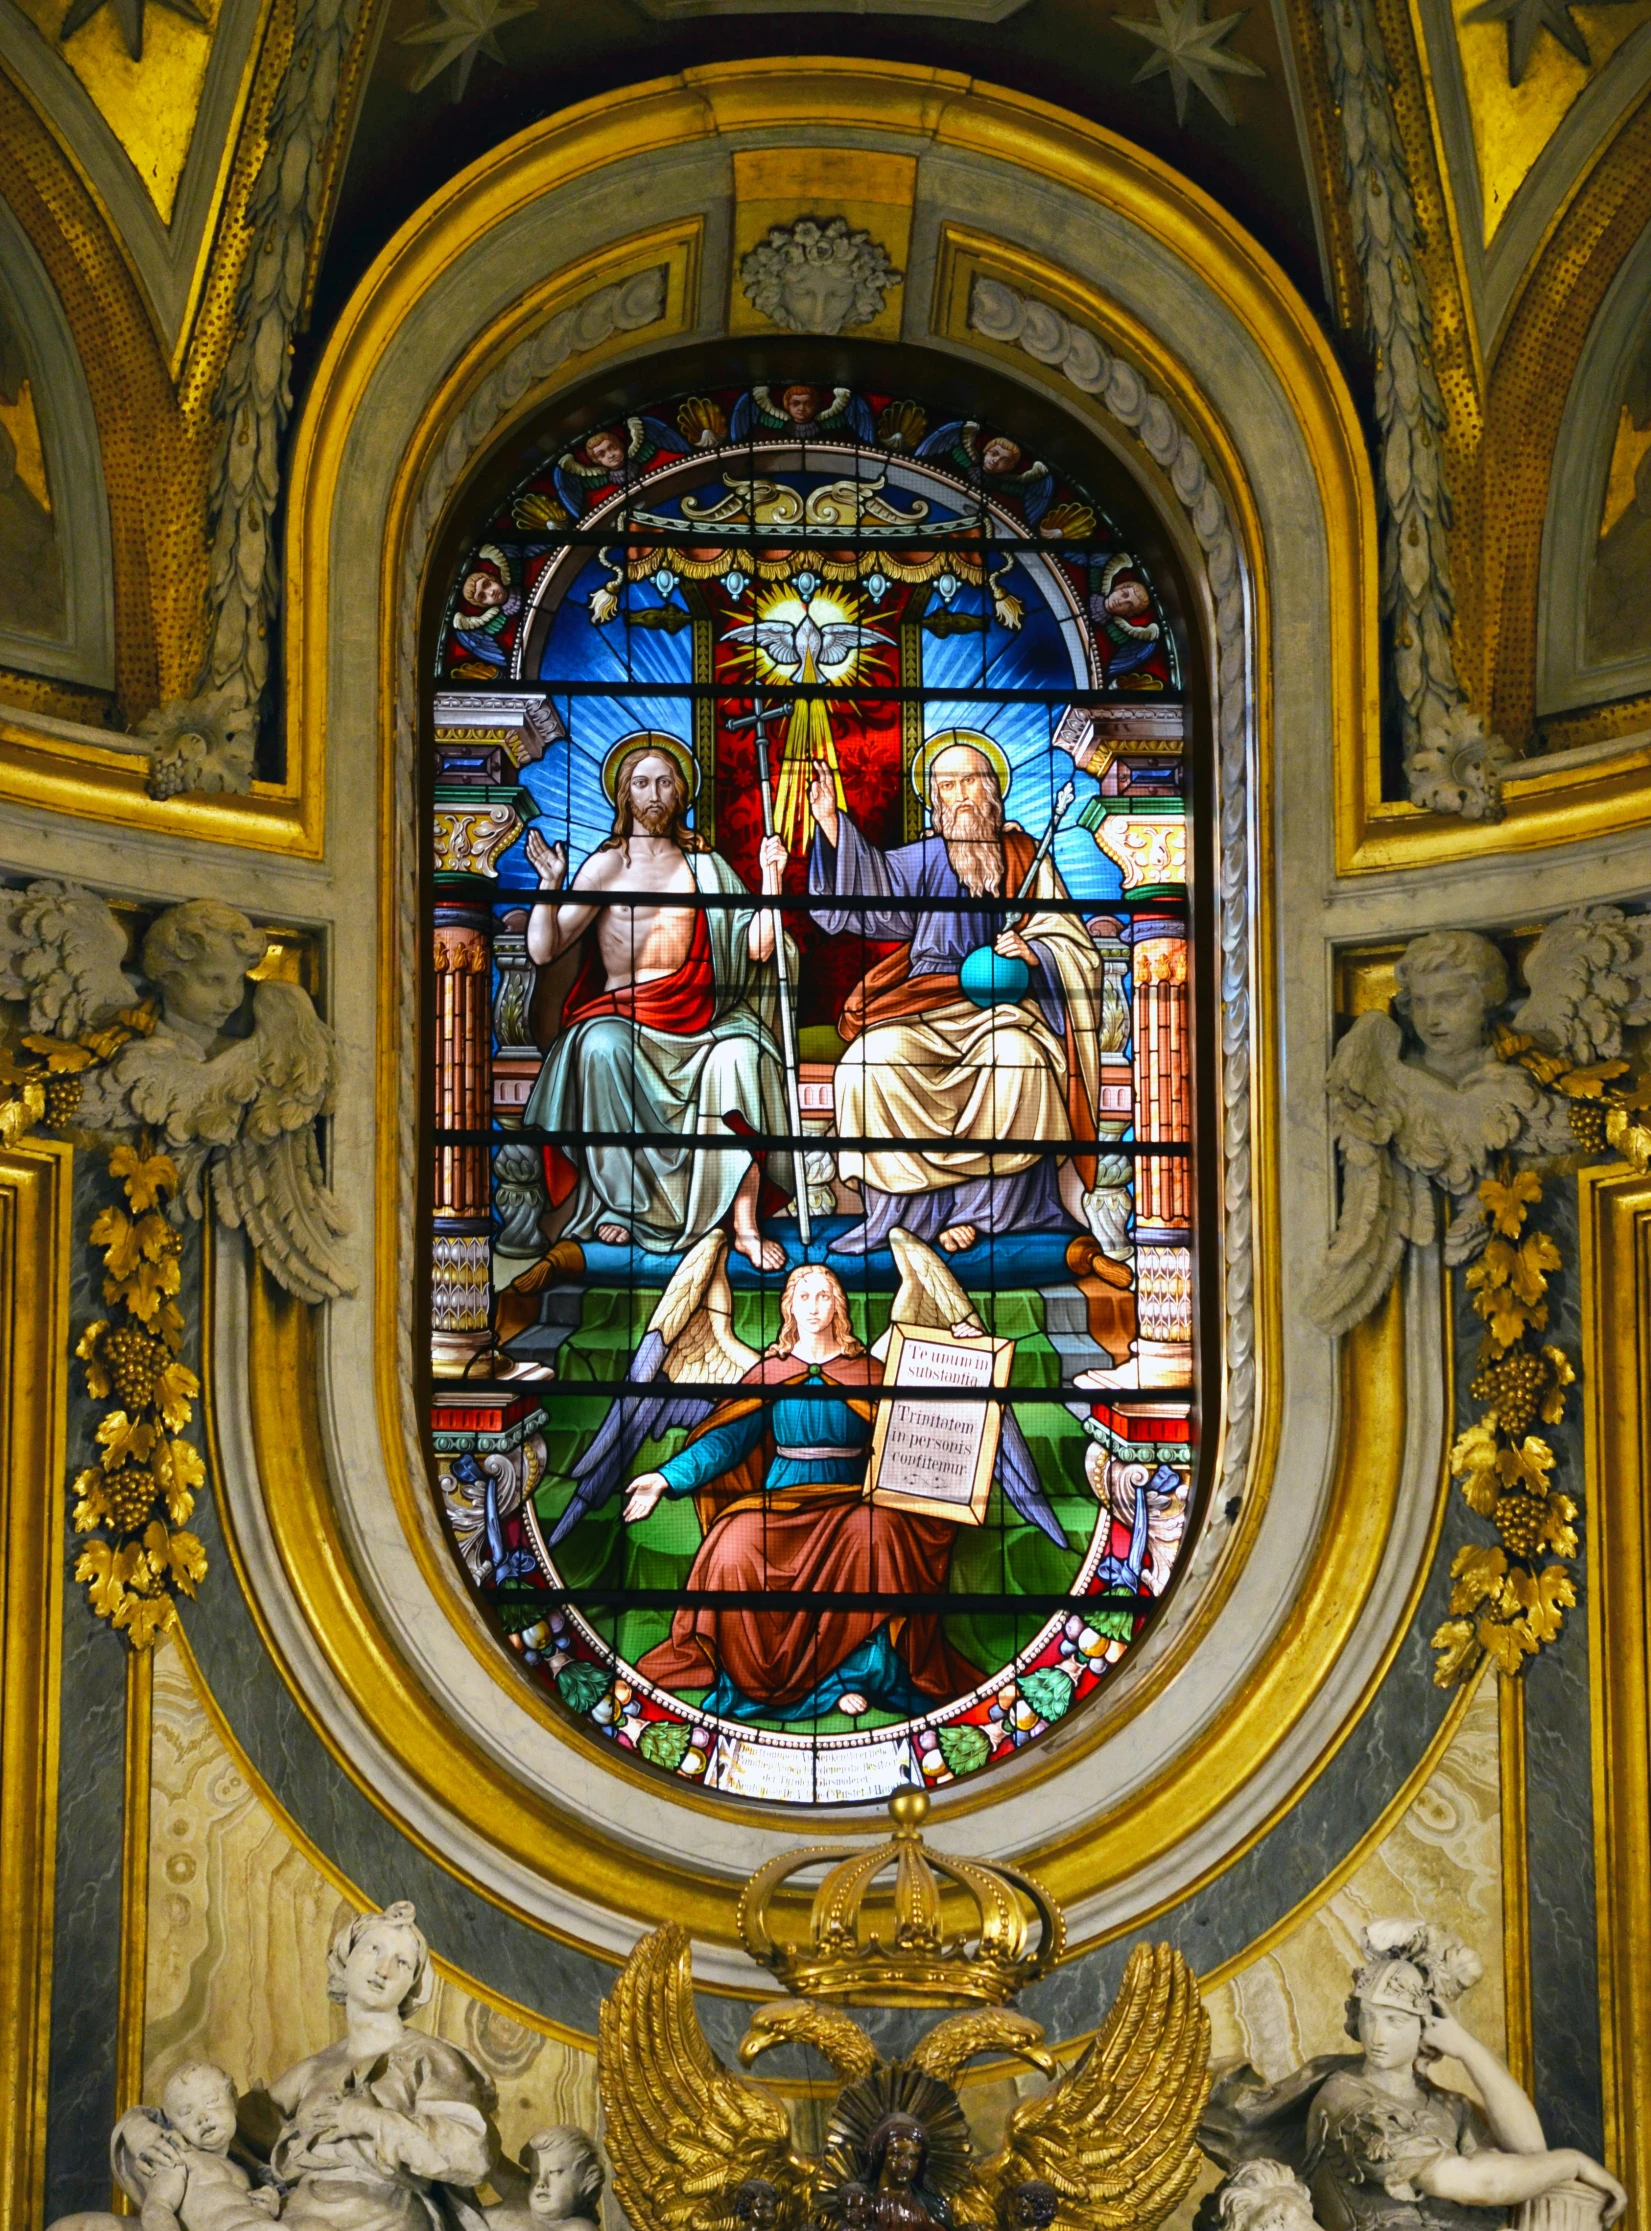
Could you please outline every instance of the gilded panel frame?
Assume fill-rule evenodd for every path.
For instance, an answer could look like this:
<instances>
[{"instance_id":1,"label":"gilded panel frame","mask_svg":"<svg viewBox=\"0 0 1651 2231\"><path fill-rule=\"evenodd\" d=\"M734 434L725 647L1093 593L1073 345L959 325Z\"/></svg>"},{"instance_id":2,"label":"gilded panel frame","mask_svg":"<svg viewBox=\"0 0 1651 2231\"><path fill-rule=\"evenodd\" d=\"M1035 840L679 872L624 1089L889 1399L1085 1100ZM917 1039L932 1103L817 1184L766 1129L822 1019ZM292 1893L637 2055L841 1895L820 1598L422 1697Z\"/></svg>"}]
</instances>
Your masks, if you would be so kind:
<instances>
[{"instance_id":1,"label":"gilded panel frame","mask_svg":"<svg viewBox=\"0 0 1651 2231\"><path fill-rule=\"evenodd\" d=\"M1606 2154L1629 2191L1632 2219L1643 2222L1651 2205L1651 1877L1646 1868L1647 1821L1651 1816L1651 1326L1651 1175L1617 1163L1580 1172L1583 1383L1586 1431L1587 1590L1601 2045Z\"/></svg>"},{"instance_id":2,"label":"gilded panel frame","mask_svg":"<svg viewBox=\"0 0 1651 2231\"><path fill-rule=\"evenodd\" d=\"M41 2220L45 2194L45 2126L55 1888L69 1303L72 1148L43 1141L0 1150L0 1574L0 1783L6 1795L0 1818L0 2070L0 2231L31 2231Z\"/></svg>"}]
</instances>

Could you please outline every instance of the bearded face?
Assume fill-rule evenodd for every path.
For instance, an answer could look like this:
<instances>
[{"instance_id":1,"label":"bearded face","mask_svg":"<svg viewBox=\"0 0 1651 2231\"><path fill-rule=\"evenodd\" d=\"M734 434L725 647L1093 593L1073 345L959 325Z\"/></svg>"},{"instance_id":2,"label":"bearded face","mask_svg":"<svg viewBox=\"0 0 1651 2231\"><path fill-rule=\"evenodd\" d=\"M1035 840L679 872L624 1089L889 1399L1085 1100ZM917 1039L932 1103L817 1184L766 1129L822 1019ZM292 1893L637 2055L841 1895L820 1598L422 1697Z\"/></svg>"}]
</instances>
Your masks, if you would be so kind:
<instances>
[{"instance_id":1,"label":"bearded face","mask_svg":"<svg viewBox=\"0 0 1651 2231\"><path fill-rule=\"evenodd\" d=\"M670 829L681 810L682 800L680 790L667 786L663 795L639 795L634 788L631 795L634 823L639 832L650 836L664 834Z\"/></svg>"},{"instance_id":2,"label":"bearded face","mask_svg":"<svg viewBox=\"0 0 1651 2231\"><path fill-rule=\"evenodd\" d=\"M949 802L936 797L932 816L935 829L946 842L949 861L965 891L974 896L1003 894L1005 869L1003 838L1004 815L1001 799L993 787L981 783L974 798Z\"/></svg>"}]
</instances>

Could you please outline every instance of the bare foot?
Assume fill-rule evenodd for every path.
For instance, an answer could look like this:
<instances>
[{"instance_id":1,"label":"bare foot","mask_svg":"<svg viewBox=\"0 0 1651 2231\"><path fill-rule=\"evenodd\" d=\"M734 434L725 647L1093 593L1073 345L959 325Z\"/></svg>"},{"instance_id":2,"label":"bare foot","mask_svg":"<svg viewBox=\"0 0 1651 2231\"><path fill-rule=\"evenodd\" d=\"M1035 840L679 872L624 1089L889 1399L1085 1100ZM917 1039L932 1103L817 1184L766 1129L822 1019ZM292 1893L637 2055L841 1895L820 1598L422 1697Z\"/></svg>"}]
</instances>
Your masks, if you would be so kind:
<instances>
[{"instance_id":1,"label":"bare foot","mask_svg":"<svg viewBox=\"0 0 1651 2231\"><path fill-rule=\"evenodd\" d=\"M764 1239L755 1231L741 1231L736 1229L733 1239L733 1247L756 1267L765 1271L778 1271L785 1267L786 1257L784 1248L776 1241Z\"/></svg>"},{"instance_id":2,"label":"bare foot","mask_svg":"<svg viewBox=\"0 0 1651 2231\"><path fill-rule=\"evenodd\" d=\"M948 1253L956 1253L967 1249L975 1243L978 1229L971 1223L963 1223L948 1228L939 1235L938 1246Z\"/></svg>"},{"instance_id":3,"label":"bare foot","mask_svg":"<svg viewBox=\"0 0 1651 2231\"><path fill-rule=\"evenodd\" d=\"M868 1698L858 1692L846 1692L838 1699L837 1710L849 1718L857 1718L865 1714L869 1708Z\"/></svg>"},{"instance_id":4,"label":"bare foot","mask_svg":"<svg viewBox=\"0 0 1651 2231\"><path fill-rule=\"evenodd\" d=\"M603 1222L597 1228L597 1238L607 1245L620 1246L629 1244L630 1236L625 1227L613 1222Z\"/></svg>"}]
</instances>

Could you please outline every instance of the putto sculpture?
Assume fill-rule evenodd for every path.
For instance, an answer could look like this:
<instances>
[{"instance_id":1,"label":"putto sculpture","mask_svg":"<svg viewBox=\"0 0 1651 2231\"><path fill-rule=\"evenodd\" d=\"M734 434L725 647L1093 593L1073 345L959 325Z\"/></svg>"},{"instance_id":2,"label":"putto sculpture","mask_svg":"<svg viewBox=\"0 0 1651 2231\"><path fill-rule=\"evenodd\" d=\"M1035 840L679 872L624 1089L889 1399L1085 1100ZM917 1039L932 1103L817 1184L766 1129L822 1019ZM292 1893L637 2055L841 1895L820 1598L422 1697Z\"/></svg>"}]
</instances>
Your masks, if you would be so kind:
<instances>
[{"instance_id":1,"label":"putto sculpture","mask_svg":"<svg viewBox=\"0 0 1651 2231\"><path fill-rule=\"evenodd\" d=\"M1230 2171L1212 2210L1223 2231L1296 2231L1312 2218L1335 2231L1468 2231L1476 2223L1494 2226L1519 2204L1559 2195L1575 2203L1574 2225L1613 2224L1628 2204L1624 2189L1606 2168L1573 2148L1549 2148L1534 2106L1502 2062L1449 2011L1483 1974L1479 1959L1448 1932L1410 1919L1368 1923L1347 2006L1347 2029L1360 2051L1322 2056L1268 2086L1246 2065L1226 2070L1215 2086L1198 2137L1204 2152ZM1461 2063L1483 2105L1433 2081L1428 2064L1447 2055Z\"/></svg>"},{"instance_id":2,"label":"putto sculpture","mask_svg":"<svg viewBox=\"0 0 1651 2231\"><path fill-rule=\"evenodd\" d=\"M177 1209L199 1220L211 1202L222 1222L244 1232L272 1276L301 1301L317 1303L352 1292L357 1281L338 1249L349 1218L323 1179L315 1123L332 1109L337 1075L336 1043L302 986L275 980L248 982L268 951L268 937L237 909L215 899L193 900L163 911L142 938L139 979L126 971L127 933L103 898L71 882L43 879L0 895L0 998L27 1003L27 1047L44 1061L46 1119L109 1139L146 1131L178 1168ZM232 1020L249 1005L251 1026L246 1035L228 1035Z\"/></svg>"},{"instance_id":3,"label":"putto sculpture","mask_svg":"<svg viewBox=\"0 0 1651 2231\"><path fill-rule=\"evenodd\" d=\"M1438 1233L1435 1187L1457 1205L1445 1237L1445 1260L1459 1266L1482 1250L1488 1233L1477 1190L1498 1157L1531 1158L1574 1152L1580 1143L1567 1096L1549 1088L1561 1076L1620 1056L1623 1027L1651 1020L1651 925L1603 903L1576 908L1547 925L1523 961L1529 994L1505 1027L1497 1019L1509 1000L1508 964L1490 939L1469 931L1436 931L1410 942L1396 965L1396 1011L1361 1014L1341 1041L1330 1064L1326 1086L1341 1167L1342 1195L1339 1223L1308 1309L1326 1332L1344 1333L1371 1313L1390 1289L1409 1245L1428 1245Z\"/></svg>"}]
</instances>

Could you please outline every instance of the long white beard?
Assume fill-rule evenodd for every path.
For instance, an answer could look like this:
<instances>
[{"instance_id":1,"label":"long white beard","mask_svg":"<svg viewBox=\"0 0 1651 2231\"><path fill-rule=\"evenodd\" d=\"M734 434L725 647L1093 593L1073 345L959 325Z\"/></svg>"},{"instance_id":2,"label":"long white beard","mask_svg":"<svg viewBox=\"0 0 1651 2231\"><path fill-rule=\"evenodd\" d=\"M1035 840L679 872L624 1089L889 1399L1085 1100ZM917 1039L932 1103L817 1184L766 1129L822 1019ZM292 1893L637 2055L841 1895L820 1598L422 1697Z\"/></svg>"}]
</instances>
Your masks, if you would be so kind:
<instances>
[{"instance_id":1,"label":"long white beard","mask_svg":"<svg viewBox=\"0 0 1651 2231\"><path fill-rule=\"evenodd\" d=\"M963 888L973 896L1003 894L1006 864L1002 840L1003 818L1001 805L994 800L978 807L966 803L949 808L937 805L933 814L936 831L946 841L949 861Z\"/></svg>"}]
</instances>

